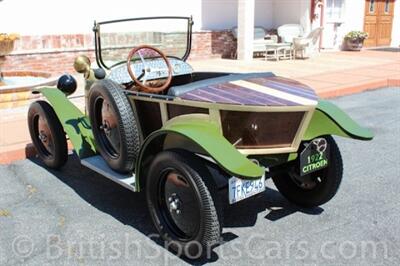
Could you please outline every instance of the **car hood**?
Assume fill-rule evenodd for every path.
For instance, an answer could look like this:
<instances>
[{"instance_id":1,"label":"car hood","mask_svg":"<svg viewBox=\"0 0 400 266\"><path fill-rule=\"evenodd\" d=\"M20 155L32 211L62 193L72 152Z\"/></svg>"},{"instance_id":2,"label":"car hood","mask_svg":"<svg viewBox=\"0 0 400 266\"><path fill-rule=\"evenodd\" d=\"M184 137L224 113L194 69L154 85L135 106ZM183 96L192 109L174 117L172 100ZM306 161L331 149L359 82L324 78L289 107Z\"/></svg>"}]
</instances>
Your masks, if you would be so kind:
<instances>
[{"instance_id":1,"label":"car hood","mask_svg":"<svg viewBox=\"0 0 400 266\"><path fill-rule=\"evenodd\" d=\"M318 98L313 89L297 81L277 76L269 72L267 73L232 74L225 76L195 82L185 85L172 87L167 94L178 97L184 100L201 101L203 102L240 105L265 106L316 106L318 103Z\"/></svg>"}]
</instances>

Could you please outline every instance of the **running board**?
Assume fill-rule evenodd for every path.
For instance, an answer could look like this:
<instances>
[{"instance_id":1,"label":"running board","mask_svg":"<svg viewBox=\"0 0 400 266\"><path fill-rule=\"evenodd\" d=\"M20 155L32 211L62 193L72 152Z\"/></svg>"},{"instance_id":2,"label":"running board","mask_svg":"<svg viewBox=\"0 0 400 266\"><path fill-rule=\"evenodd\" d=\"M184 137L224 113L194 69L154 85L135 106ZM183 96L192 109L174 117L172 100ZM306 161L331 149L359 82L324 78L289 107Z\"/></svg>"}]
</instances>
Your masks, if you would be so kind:
<instances>
[{"instance_id":1,"label":"running board","mask_svg":"<svg viewBox=\"0 0 400 266\"><path fill-rule=\"evenodd\" d=\"M130 174L126 174L126 175L118 173L111 169L100 155L96 155L91 157L85 158L81 160L81 164L94 171L100 174L121 185L130 190L135 192L136 190L135 182L136 180L135 175L134 173Z\"/></svg>"}]
</instances>

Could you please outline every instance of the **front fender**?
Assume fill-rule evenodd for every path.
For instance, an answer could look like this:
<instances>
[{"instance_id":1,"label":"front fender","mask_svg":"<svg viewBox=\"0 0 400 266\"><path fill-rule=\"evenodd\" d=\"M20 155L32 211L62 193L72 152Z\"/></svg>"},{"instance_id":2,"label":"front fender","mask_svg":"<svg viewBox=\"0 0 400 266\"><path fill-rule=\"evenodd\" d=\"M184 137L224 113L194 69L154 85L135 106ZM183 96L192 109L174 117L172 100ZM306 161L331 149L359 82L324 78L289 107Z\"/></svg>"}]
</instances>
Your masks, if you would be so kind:
<instances>
[{"instance_id":1,"label":"front fender","mask_svg":"<svg viewBox=\"0 0 400 266\"><path fill-rule=\"evenodd\" d=\"M37 93L42 93L51 105L55 112L70 140L76 152L80 158L85 158L96 154L96 151L94 139L89 120L59 89L52 87L45 87L34 91Z\"/></svg>"},{"instance_id":2,"label":"front fender","mask_svg":"<svg viewBox=\"0 0 400 266\"><path fill-rule=\"evenodd\" d=\"M351 118L343 111L335 105L327 101L320 100L318 104L308 127L302 140L310 140L319 136L326 135L335 135L361 140L371 140L374 136L372 132L368 129L362 127Z\"/></svg>"},{"instance_id":3,"label":"front fender","mask_svg":"<svg viewBox=\"0 0 400 266\"><path fill-rule=\"evenodd\" d=\"M187 148L191 150L190 147L196 146L215 160L216 163L224 170L231 175L247 179L256 179L263 175L265 170L251 161L242 154L227 141L222 135L219 128L215 123L211 122L208 115L196 114L190 115L183 115L170 120L166 123L162 129L154 132L146 138L142 146L136 167L139 171L135 173L141 175L142 164L145 159L144 155L154 141L161 140L157 145L158 147L163 146L159 150L175 148ZM175 139L173 135L181 136ZM168 141L166 141L168 136L171 136ZM136 180L140 180L139 175Z\"/></svg>"}]
</instances>

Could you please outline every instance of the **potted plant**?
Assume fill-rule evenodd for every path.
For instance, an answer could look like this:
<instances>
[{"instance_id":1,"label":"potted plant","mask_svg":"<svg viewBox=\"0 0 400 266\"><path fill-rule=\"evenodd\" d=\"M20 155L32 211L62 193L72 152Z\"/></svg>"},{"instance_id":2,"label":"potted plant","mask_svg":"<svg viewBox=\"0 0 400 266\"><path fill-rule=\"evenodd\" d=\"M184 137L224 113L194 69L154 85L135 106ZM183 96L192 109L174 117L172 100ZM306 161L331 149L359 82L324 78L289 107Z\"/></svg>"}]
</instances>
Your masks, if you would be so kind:
<instances>
[{"instance_id":1,"label":"potted plant","mask_svg":"<svg viewBox=\"0 0 400 266\"><path fill-rule=\"evenodd\" d=\"M0 56L4 56L10 53L14 48L14 42L19 39L19 35L17 34L12 34L0 33Z\"/></svg>"},{"instance_id":2,"label":"potted plant","mask_svg":"<svg viewBox=\"0 0 400 266\"><path fill-rule=\"evenodd\" d=\"M360 51L363 46L364 40L369 37L367 32L359 31L352 31L348 33L347 33L344 38L347 49L353 51Z\"/></svg>"}]
</instances>

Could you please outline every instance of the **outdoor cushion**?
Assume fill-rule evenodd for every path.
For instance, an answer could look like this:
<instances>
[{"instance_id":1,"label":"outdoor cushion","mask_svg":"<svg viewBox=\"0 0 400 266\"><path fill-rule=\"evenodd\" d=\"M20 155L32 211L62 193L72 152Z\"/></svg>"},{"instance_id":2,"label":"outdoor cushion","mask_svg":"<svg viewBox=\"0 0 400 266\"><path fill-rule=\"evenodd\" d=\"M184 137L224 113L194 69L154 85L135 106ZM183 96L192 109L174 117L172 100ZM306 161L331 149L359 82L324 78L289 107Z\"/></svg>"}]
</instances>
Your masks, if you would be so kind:
<instances>
[{"instance_id":1,"label":"outdoor cushion","mask_svg":"<svg viewBox=\"0 0 400 266\"><path fill-rule=\"evenodd\" d=\"M253 51L256 52L265 52L267 43L268 44L275 43L276 41L272 39L264 40L265 39L262 39L258 40L254 40L253 43Z\"/></svg>"},{"instance_id":2,"label":"outdoor cushion","mask_svg":"<svg viewBox=\"0 0 400 266\"><path fill-rule=\"evenodd\" d=\"M297 24L287 24L280 26L277 30L278 34L281 38L281 41L284 43L292 43L294 38L303 36L304 32L304 31L301 25Z\"/></svg>"},{"instance_id":3,"label":"outdoor cushion","mask_svg":"<svg viewBox=\"0 0 400 266\"><path fill-rule=\"evenodd\" d=\"M255 27L254 28L254 40L263 40L266 35L265 29L263 27L257 26ZM234 36L236 40L238 36L238 31L237 27L235 27L231 30Z\"/></svg>"},{"instance_id":4,"label":"outdoor cushion","mask_svg":"<svg viewBox=\"0 0 400 266\"><path fill-rule=\"evenodd\" d=\"M265 52L266 45L271 43L275 43L276 41L277 40L273 38L267 39L265 39L266 35L266 31L263 27L259 26L255 26L254 29L253 48L253 52ZM235 26L232 30L233 36L234 34L235 39L237 39L238 30Z\"/></svg>"}]
</instances>

